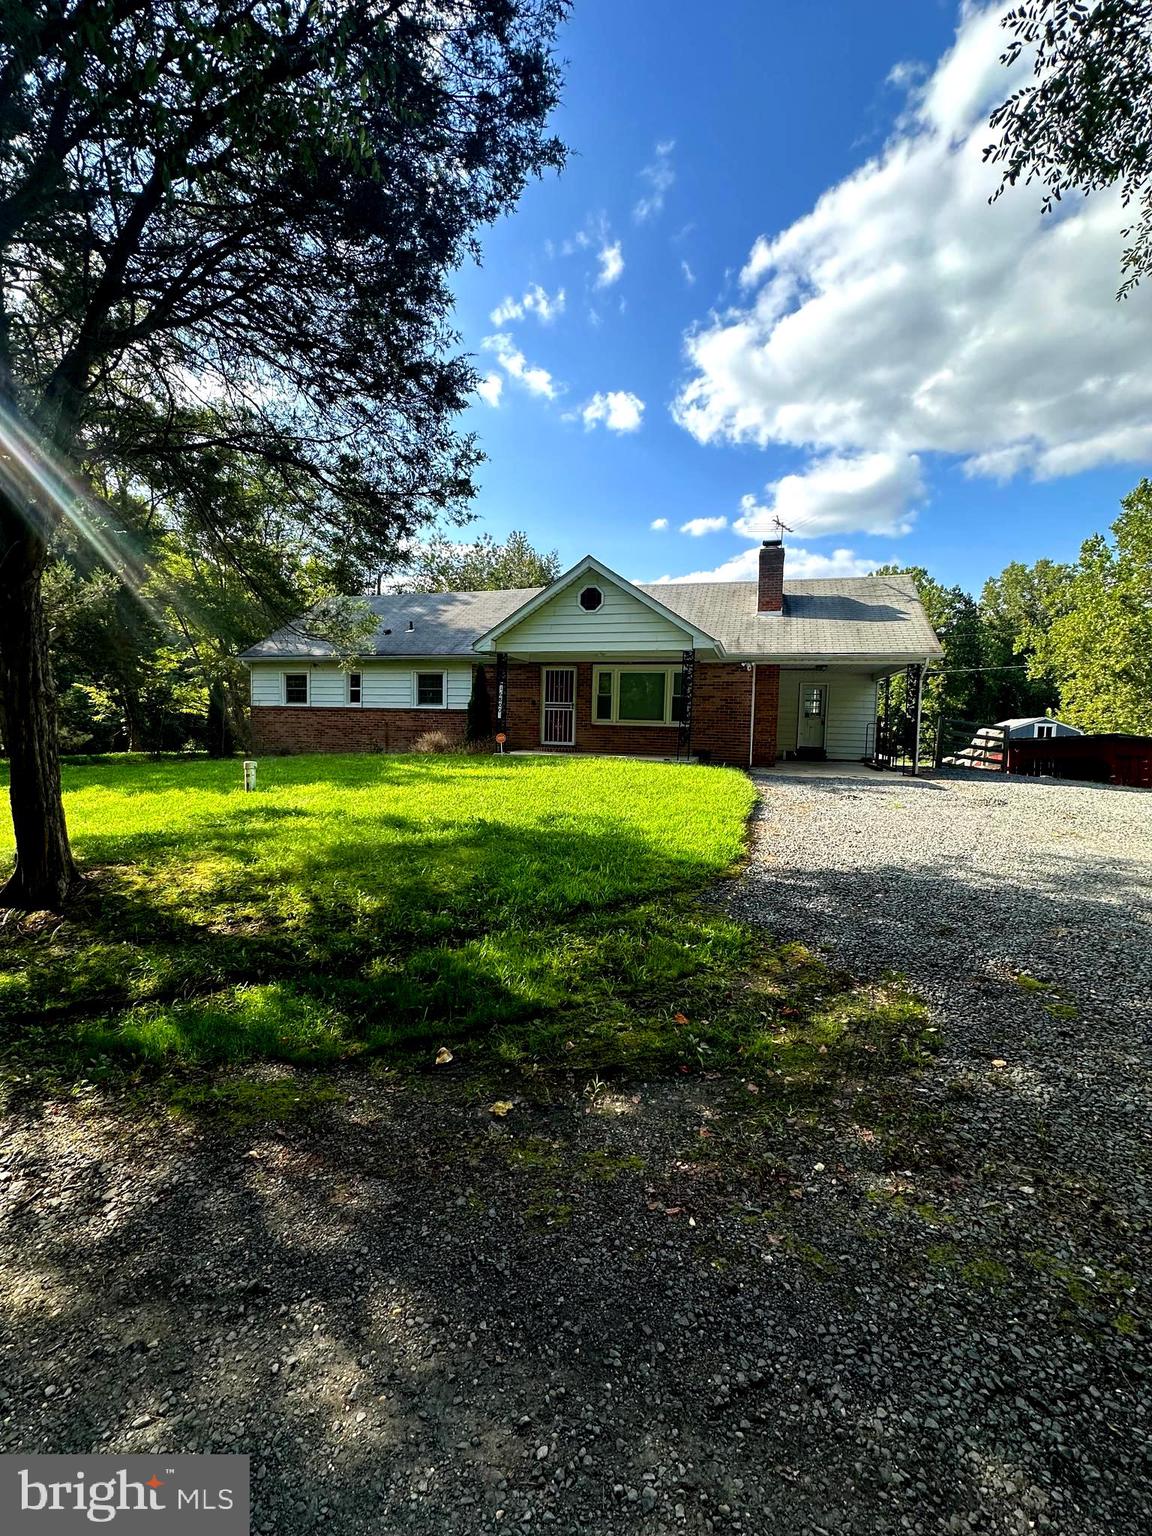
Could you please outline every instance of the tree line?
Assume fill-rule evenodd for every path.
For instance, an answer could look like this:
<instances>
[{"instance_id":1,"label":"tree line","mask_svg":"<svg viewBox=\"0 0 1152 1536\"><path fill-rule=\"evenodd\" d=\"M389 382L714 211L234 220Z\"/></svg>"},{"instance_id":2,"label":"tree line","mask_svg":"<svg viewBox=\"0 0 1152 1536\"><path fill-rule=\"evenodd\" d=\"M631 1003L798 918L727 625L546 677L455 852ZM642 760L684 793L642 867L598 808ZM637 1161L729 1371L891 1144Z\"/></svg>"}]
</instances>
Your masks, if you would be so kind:
<instances>
[{"instance_id":1,"label":"tree line","mask_svg":"<svg viewBox=\"0 0 1152 1536\"><path fill-rule=\"evenodd\" d=\"M347 595L366 590L365 574L324 558L297 537L278 504L257 485L230 489L243 506L246 529L235 528L229 560L222 560L178 520L155 518L146 504L128 500L118 536L129 530L136 556L131 573L113 573L80 541L62 538L45 568L44 593L56 687L58 743L62 753L201 751L224 757L244 748L248 735L248 674L235 657L290 616L310 615L309 624L352 655L373 626L359 598ZM483 590L546 586L560 573L558 553L537 551L523 532L514 531L501 543L487 532L466 543L440 534L411 544L374 576L372 591ZM250 579L236 572L239 556Z\"/></svg>"},{"instance_id":2,"label":"tree line","mask_svg":"<svg viewBox=\"0 0 1152 1536\"><path fill-rule=\"evenodd\" d=\"M1085 731L1152 734L1152 482L1144 478L1121 503L1121 511L1108 534L1093 534L1082 546L1078 560L1067 564L1041 558L1030 566L1015 561L985 583L978 598L958 586L944 586L921 567L910 569L930 621L944 645L944 659L932 669L925 691L926 716L980 725L1050 712Z\"/></svg>"},{"instance_id":3,"label":"tree line","mask_svg":"<svg viewBox=\"0 0 1152 1536\"><path fill-rule=\"evenodd\" d=\"M65 753L199 750L223 756L243 747L246 736L247 673L234 657L290 614L324 611L327 632L354 653L360 621L351 592L483 590L547 586L561 571L557 551L539 551L521 530L500 542L486 532L467 542L439 533L409 545L371 579L303 540L274 493L259 481L242 479L240 467L220 460L211 475L220 520L230 528L228 559L217 556L198 528L123 493L114 509L115 485L107 486L106 515L135 552L134 569L114 576L83 541L62 536L45 571L45 592L59 705L59 745ZM909 569L945 653L925 685L926 716L975 725L1050 712L1084 730L1152 733L1152 483L1144 479L1125 499L1109 536L1095 534L1085 542L1077 562L1010 563L974 596L958 585L945 586L921 566Z\"/></svg>"}]
</instances>

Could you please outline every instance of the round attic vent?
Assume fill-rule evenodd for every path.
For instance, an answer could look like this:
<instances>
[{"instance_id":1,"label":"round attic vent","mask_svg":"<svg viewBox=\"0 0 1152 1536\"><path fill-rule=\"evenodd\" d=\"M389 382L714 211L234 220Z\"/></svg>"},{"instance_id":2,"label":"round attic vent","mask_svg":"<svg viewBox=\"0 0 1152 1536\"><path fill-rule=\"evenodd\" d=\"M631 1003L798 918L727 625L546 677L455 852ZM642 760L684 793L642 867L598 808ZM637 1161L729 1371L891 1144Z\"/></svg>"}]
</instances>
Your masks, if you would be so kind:
<instances>
[{"instance_id":1,"label":"round attic vent","mask_svg":"<svg viewBox=\"0 0 1152 1536\"><path fill-rule=\"evenodd\" d=\"M603 594L600 588L593 586L588 586L581 591L578 599L581 607L584 611L593 612L599 609L603 603Z\"/></svg>"}]
</instances>

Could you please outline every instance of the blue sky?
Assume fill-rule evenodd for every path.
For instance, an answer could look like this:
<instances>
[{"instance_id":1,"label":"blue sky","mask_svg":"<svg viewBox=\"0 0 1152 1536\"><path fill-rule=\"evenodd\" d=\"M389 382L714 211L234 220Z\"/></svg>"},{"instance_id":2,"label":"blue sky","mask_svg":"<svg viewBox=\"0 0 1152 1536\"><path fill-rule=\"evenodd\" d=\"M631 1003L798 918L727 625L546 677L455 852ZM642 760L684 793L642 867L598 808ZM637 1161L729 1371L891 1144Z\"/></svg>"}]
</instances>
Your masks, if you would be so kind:
<instances>
[{"instance_id":1,"label":"blue sky","mask_svg":"<svg viewBox=\"0 0 1152 1536\"><path fill-rule=\"evenodd\" d=\"M486 382L466 421L486 449L475 526L499 536L516 527L569 563L590 551L632 579L749 575L758 540L784 519L793 574L852 574L888 560L925 565L942 580L976 588L1011 559L1072 558L1088 533L1105 527L1152 455L1152 383L1146 382L1151 293L1116 306L1122 213L1107 196L1068 205L1059 219L1042 219L1035 191L1016 190L989 208L996 172L982 163L987 107L1006 89L996 18L984 9L920 0L822 0L819 5L733 0L703 10L682 0L579 0L561 38L567 84L555 127L573 151L566 171L529 188L514 215L484 235L484 264L458 275L456 320Z\"/></svg>"}]
</instances>

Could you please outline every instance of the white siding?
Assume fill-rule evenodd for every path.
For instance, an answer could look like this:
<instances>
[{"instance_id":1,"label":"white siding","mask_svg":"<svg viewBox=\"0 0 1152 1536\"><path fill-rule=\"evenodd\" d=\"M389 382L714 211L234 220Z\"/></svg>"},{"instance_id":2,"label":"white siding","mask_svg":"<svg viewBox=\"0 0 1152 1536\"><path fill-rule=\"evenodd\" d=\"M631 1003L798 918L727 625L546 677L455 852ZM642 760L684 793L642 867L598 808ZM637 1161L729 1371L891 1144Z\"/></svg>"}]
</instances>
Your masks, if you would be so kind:
<instances>
[{"instance_id":1,"label":"white siding","mask_svg":"<svg viewBox=\"0 0 1152 1536\"><path fill-rule=\"evenodd\" d=\"M777 736L777 751L779 756L796 750L800 690L806 685L819 685L828 689L825 737L825 753L830 760L859 760L874 749L877 683L871 675L842 672L830 669L825 671L798 672L781 670L780 678Z\"/></svg>"},{"instance_id":2,"label":"white siding","mask_svg":"<svg viewBox=\"0 0 1152 1536\"><path fill-rule=\"evenodd\" d=\"M498 647L501 651L572 655L616 652L641 656L664 650L682 650L692 643L687 631L654 611L628 592L590 571L499 637ZM592 613L580 608L579 595L588 586L596 586L603 594L603 605Z\"/></svg>"},{"instance_id":3,"label":"white siding","mask_svg":"<svg viewBox=\"0 0 1152 1536\"><path fill-rule=\"evenodd\" d=\"M345 669L334 663L252 663L251 668L251 701L254 706L281 705L285 702L283 678L286 672L305 672L309 674L310 706L315 707L347 706L347 676L349 670L359 670L362 675L362 708L409 709L415 707L414 676L416 672L443 672L447 674L446 708L465 709L472 691L472 664L465 660L432 659L427 661L364 662L356 668Z\"/></svg>"}]
</instances>

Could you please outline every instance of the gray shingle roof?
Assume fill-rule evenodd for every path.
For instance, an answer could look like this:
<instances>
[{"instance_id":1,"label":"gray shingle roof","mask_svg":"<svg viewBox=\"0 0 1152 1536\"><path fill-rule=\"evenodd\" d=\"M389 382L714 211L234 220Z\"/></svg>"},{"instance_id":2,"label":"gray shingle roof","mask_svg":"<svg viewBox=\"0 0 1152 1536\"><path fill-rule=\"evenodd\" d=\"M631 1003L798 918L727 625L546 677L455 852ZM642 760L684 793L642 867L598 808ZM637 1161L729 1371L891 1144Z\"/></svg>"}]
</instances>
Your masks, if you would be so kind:
<instances>
[{"instance_id":1,"label":"gray shingle roof","mask_svg":"<svg viewBox=\"0 0 1152 1536\"><path fill-rule=\"evenodd\" d=\"M721 641L728 655L794 659L812 656L907 656L911 659L943 654L916 594L913 579L905 574L784 582L784 614L766 615L757 613L757 582L666 583L641 588L676 613Z\"/></svg>"},{"instance_id":2,"label":"gray shingle roof","mask_svg":"<svg viewBox=\"0 0 1152 1536\"><path fill-rule=\"evenodd\" d=\"M375 654L383 656L409 656L472 655L473 640L516 610L540 588L434 594L389 594L365 599L379 620L375 641ZM299 658L320 659L335 654L329 643L311 638L300 628L289 625L241 654L244 660Z\"/></svg>"},{"instance_id":3,"label":"gray shingle roof","mask_svg":"<svg viewBox=\"0 0 1152 1536\"><path fill-rule=\"evenodd\" d=\"M700 630L714 637L729 655L798 661L810 657L906 657L910 660L942 654L908 576L897 575L785 582L785 612L780 616L756 613L757 583L737 582L638 584L639 589ZM472 656L474 640L523 606L540 588L436 594L391 594L365 599L379 620L373 653L380 656ZM242 654L244 660L322 659L335 653L329 643L309 637L301 627L287 626Z\"/></svg>"}]
</instances>

